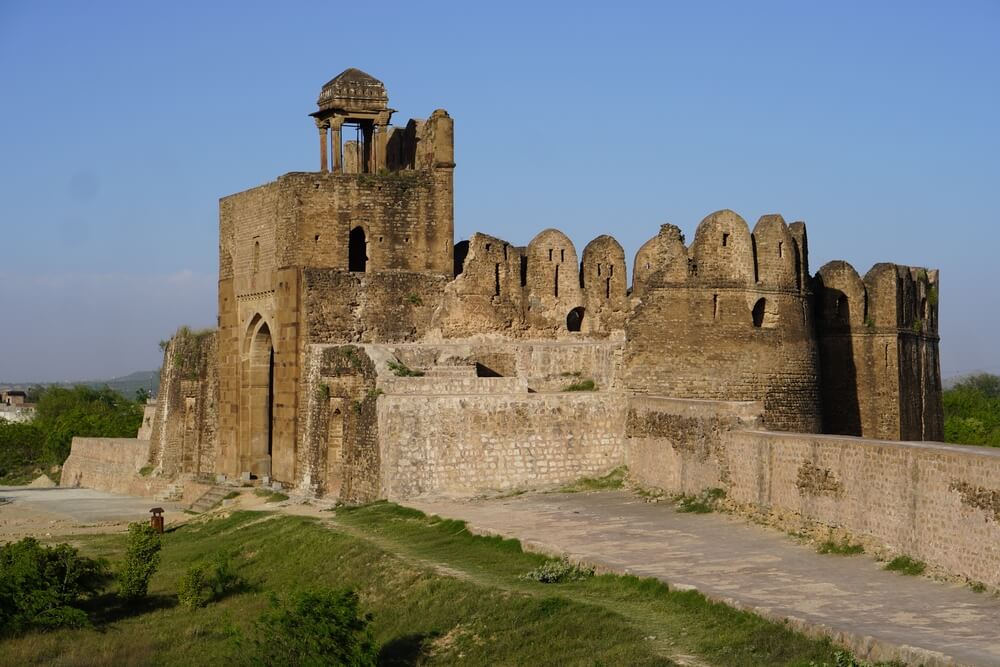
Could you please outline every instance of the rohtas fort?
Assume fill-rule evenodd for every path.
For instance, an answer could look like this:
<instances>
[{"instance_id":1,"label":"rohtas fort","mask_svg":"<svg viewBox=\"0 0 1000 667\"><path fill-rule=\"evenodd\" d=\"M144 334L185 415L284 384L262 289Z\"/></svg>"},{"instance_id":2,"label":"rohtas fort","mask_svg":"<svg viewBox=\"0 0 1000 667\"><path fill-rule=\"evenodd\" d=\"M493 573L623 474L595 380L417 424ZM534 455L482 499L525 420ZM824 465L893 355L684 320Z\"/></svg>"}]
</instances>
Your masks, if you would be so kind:
<instances>
[{"instance_id":1,"label":"rohtas fort","mask_svg":"<svg viewBox=\"0 0 1000 667\"><path fill-rule=\"evenodd\" d=\"M654 225L631 263L614 237L602 234L579 250L559 228L542 229L524 246L484 232L456 243L454 232L455 120L443 109L400 123L381 80L349 68L322 86L307 128L318 148L316 170L290 173L219 201L218 326L210 331L179 330L166 346L158 397L137 440L75 439L62 482L188 500L228 484L268 485L298 496L351 503L433 496L468 498L551 488L626 466L631 484L674 494L721 489L732 508L783 522L829 526L896 549L971 579L1000 587L1000 459L995 451L941 444L943 427L938 328L939 274L933 269L880 262L863 273L841 260L811 271L807 225L767 214L752 224L727 208L707 214L689 239L674 224Z\"/></svg>"}]
</instances>

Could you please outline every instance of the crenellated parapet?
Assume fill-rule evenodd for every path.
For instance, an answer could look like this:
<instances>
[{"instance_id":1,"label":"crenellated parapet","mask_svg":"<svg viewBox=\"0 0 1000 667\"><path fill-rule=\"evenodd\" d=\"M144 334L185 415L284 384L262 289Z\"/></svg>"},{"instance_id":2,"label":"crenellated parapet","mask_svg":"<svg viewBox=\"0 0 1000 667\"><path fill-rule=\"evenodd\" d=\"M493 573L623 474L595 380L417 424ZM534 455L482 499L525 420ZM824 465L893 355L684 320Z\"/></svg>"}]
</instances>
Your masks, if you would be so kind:
<instances>
[{"instance_id":1,"label":"crenellated parapet","mask_svg":"<svg viewBox=\"0 0 1000 667\"><path fill-rule=\"evenodd\" d=\"M633 287L633 309L626 323L626 378L632 392L702 399L763 401L768 428L817 432L820 428L819 372L808 285L802 278L807 270L804 224L797 223L793 231L778 214L761 217L752 232L744 219L730 209L712 213L700 223L688 248L678 227L667 225L637 253Z\"/></svg>"}]
</instances>

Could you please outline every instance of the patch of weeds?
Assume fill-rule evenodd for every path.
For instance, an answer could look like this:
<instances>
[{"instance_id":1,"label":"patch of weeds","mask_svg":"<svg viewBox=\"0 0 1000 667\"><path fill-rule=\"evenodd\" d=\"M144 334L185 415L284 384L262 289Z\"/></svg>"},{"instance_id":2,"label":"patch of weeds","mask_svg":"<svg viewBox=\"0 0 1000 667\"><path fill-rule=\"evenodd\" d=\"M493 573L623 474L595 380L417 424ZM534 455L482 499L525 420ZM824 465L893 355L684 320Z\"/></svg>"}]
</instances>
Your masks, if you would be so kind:
<instances>
[{"instance_id":1,"label":"patch of weeds","mask_svg":"<svg viewBox=\"0 0 1000 667\"><path fill-rule=\"evenodd\" d=\"M913 322L912 328L914 333L921 333L923 326L923 322L920 318L916 318Z\"/></svg>"},{"instance_id":2,"label":"patch of weeds","mask_svg":"<svg viewBox=\"0 0 1000 667\"><path fill-rule=\"evenodd\" d=\"M402 377L419 377L424 375L423 371L411 369L403 363L395 360L389 360L387 363L388 368L397 376Z\"/></svg>"},{"instance_id":3,"label":"patch of weeds","mask_svg":"<svg viewBox=\"0 0 1000 667\"><path fill-rule=\"evenodd\" d=\"M583 568L564 559L547 561L540 566L518 577L522 580L528 580L546 584L555 583L563 583L583 580L594 576L594 570L590 568Z\"/></svg>"},{"instance_id":4,"label":"patch of weeds","mask_svg":"<svg viewBox=\"0 0 1000 667\"><path fill-rule=\"evenodd\" d=\"M150 475L154 469L154 466L150 465L147 465L140 468L139 473L140 476L146 477Z\"/></svg>"},{"instance_id":5,"label":"patch of weeds","mask_svg":"<svg viewBox=\"0 0 1000 667\"><path fill-rule=\"evenodd\" d=\"M971 590L976 593L984 593L987 589L986 585L981 582L975 581L973 582L969 582L968 585Z\"/></svg>"},{"instance_id":6,"label":"patch of weeds","mask_svg":"<svg viewBox=\"0 0 1000 667\"><path fill-rule=\"evenodd\" d=\"M864 547L860 544L851 544L846 537L839 542L828 540L819 545L817 552L821 554L848 555L855 555L864 553Z\"/></svg>"},{"instance_id":7,"label":"patch of weeds","mask_svg":"<svg viewBox=\"0 0 1000 667\"><path fill-rule=\"evenodd\" d=\"M200 561L190 566L179 581L177 593L179 602L186 607L192 609L205 606L213 601L221 599L231 592L238 590L243 584L242 580L233 570L229 557L224 554L218 554L210 561Z\"/></svg>"},{"instance_id":8,"label":"patch of weeds","mask_svg":"<svg viewBox=\"0 0 1000 667\"><path fill-rule=\"evenodd\" d=\"M710 513L714 511L719 500L725 497L725 490L718 488L709 488L697 495L690 495L682 494L676 497L675 500L677 511L688 513Z\"/></svg>"},{"instance_id":9,"label":"patch of weeds","mask_svg":"<svg viewBox=\"0 0 1000 667\"><path fill-rule=\"evenodd\" d=\"M414 305L423 305L422 299L418 294L414 293L407 294L406 300L409 304Z\"/></svg>"},{"instance_id":10,"label":"patch of weeds","mask_svg":"<svg viewBox=\"0 0 1000 667\"><path fill-rule=\"evenodd\" d=\"M289 499L289 496L283 493L262 488L254 489L254 495L258 497L265 498L267 503L276 502L281 502Z\"/></svg>"},{"instance_id":11,"label":"patch of weeds","mask_svg":"<svg viewBox=\"0 0 1000 667\"><path fill-rule=\"evenodd\" d=\"M865 326L870 329L874 329L875 327L875 321L873 317L869 316L865 318L864 324Z\"/></svg>"},{"instance_id":12,"label":"patch of weeds","mask_svg":"<svg viewBox=\"0 0 1000 667\"><path fill-rule=\"evenodd\" d=\"M603 490L619 489L623 488L625 478L628 470L625 466L621 466L598 478L582 478L564 486L559 489L560 492L569 493Z\"/></svg>"},{"instance_id":13,"label":"patch of weeds","mask_svg":"<svg viewBox=\"0 0 1000 667\"><path fill-rule=\"evenodd\" d=\"M913 558L907 555L900 555L893 559L886 565L884 569L897 572L904 575L915 576L922 574L926 568L926 564L919 560Z\"/></svg>"},{"instance_id":14,"label":"patch of weeds","mask_svg":"<svg viewBox=\"0 0 1000 667\"><path fill-rule=\"evenodd\" d=\"M593 379L584 379L570 384L564 387L562 391L566 392L587 391L596 391L597 387Z\"/></svg>"},{"instance_id":15,"label":"patch of weeds","mask_svg":"<svg viewBox=\"0 0 1000 667\"><path fill-rule=\"evenodd\" d=\"M374 400L385 393L381 388L375 388L377 389L372 389L367 392L366 398L369 399Z\"/></svg>"},{"instance_id":16,"label":"patch of weeds","mask_svg":"<svg viewBox=\"0 0 1000 667\"><path fill-rule=\"evenodd\" d=\"M240 494L238 491L232 491L228 493L223 497L223 500L229 500L237 498Z\"/></svg>"},{"instance_id":17,"label":"patch of weeds","mask_svg":"<svg viewBox=\"0 0 1000 667\"><path fill-rule=\"evenodd\" d=\"M316 390L316 396L319 400L324 401L328 400L330 396L330 388L328 384L324 383L318 383Z\"/></svg>"},{"instance_id":18,"label":"patch of weeds","mask_svg":"<svg viewBox=\"0 0 1000 667\"><path fill-rule=\"evenodd\" d=\"M932 306L937 306L939 297L938 291L938 287L935 285L930 288L928 292L927 299L928 303Z\"/></svg>"}]
</instances>

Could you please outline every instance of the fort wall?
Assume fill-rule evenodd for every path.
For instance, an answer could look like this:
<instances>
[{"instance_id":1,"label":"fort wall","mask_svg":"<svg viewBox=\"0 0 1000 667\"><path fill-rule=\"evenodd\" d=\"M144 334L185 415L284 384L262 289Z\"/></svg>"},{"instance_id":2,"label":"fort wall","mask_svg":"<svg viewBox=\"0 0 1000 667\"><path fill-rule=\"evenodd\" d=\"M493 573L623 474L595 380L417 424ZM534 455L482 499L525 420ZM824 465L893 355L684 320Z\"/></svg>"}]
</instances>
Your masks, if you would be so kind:
<instances>
[{"instance_id":1,"label":"fort wall","mask_svg":"<svg viewBox=\"0 0 1000 667\"><path fill-rule=\"evenodd\" d=\"M624 463L623 431L624 403L620 396L597 392L576 394L535 394L434 396L384 395L378 398L378 417L381 447L382 472L379 498L400 499L426 494L468 496L564 484L582 477L599 476Z\"/></svg>"},{"instance_id":2,"label":"fort wall","mask_svg":"<svg viewBox=\"0 0 1000 667\"><path fill-rule=\"evenodd\" d=\"M626 453L630 476L639 484L673 493L696 494L710 488L722 488L731 507L792 531L806 529L821 535L839 536L864 543L867 551L888 556L907 554L943 571L1000 588L1000 487L1000 450L929 442L902 442L835 436L756 431L755 404L712 403L648 397L632 399L628 411Z\"/></svg>"}]
</instances>

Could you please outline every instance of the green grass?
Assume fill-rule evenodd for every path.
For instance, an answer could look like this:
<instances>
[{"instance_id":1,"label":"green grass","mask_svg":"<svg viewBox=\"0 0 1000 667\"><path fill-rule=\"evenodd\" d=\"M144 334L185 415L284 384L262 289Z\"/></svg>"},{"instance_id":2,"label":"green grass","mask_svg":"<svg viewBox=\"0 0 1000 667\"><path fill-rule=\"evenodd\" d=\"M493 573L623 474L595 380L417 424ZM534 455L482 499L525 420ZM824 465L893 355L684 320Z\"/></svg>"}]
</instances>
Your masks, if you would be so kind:
<instances>
[{"instance_id":1,"label":"green grass","mask_svg":"<svg viewBox=\"0 0 1000 667\"><path fill-rule=\"evenodd\" d=\"M864 547L860 544L852 544L845 538L839 542L829 541L822 542L817 549L817 552L821 554L846 555L855 555L864 553Z\"/></svg>"},{"instance_id":2,"label":"green grass","mask_svg":"<svg viewBox=\"0 0 1000 667\"><path fill-rule=\"evenodd\" d=\"M887 563L884 569L897 572L904 575L915 576L922 574L926 568L926 564L907 555L902 555L896 557Z\"/></svg>"},{"instance_id":3,"label":"green grass","mask_svg":"<svg viewBox=\"0 0 1000 667\"><path fill-rule=\"evenodd\" d=\"M240 494L238 491L230 491L230 492L226 494L223 498L223 500L229 500L237 498Z\"/></svg>"},{"instance_id":4,"label":"green grass","mask_svg":"<svg viewBox=\"0 0 1000 667\"><path fill-rule=\"evenodd\" d=\"M624 487L624 482L627 472L627 467L621 466L598 478L582 478L560 488L559 491L569 493L591 491L620 489Z\"/></svg>"},{"instance_id":5,"label":"green grass","mask_svg":"<svg viewBox=\"0 0 1000 667\"><path fill-rule=\"evenodd\" d=\"M583 379L565 386L562 390L564 392L591 391L596 391L597 387L595 381L591 379Z\"/></svg>"},{"instance_id":6,"label":"green grass","mask_svg":"<svg viewBox=\"0 0 1000 667\"><path fill-rule=\"evenodd\" d=\"M254 490L254 496L265 498L267 503L276 502L281 502L289 499L289 496L283 493L263 488L258 488Z\"/></svg>"},{"instance_id":7,"label":"green grass","mask_svg":"<svg viewBox=\"0 0 1000 667\"><path fill-rule=\"evenodd\" d=\"M162 565L151 581L151 601L141 608L124 611L101 600L91 609L97 628L30 635L0 643L0 665L183 665L240 662L239 637L246 637L267 607L270 592L288 593L314 586L349 587L359 592L363 610L373 614L373 629L384 665L672 665L671 655L695 655L715 667L770 665L838 665L838 651L828 642L809 639L783 625L709 601L696 592L672 591L658 581L630 576L602 575L552 585L520 578L551 560L522 551L518 541L470 535L463 522L445 520L384 502L353 509L340 508L325 524L310 518L250 512L179 526L163 535ZM206 607L192 610L177 605L177 584L190 565L221 553L232 554L235 571L248 587ZM124 546L123 535L81 537L76 542L88 555L120 560Z\"/></svg>"},{"instance_id":8,"label":"green grass","mask_svg":"<svg viewBox=\"0 0 1000 667\"><path fill-rule=\"evenodd\" d=\"M710 488L697 495L689 495L683 494L675 497L675 503L677 511L688 513L712 513L716 508L718 501L725 497L725 490L718 488Z\"/></svg>"},{"instance_id":9,"label":"green grass","mask_svg":"<svg viewBox=\"0 0 1000 667\"><path fill-rule=\"evenodd\" d=\"M150 465L146 465L139 469L139 475L144 477L150 475L154 469L154 466Z\"/></svg>"}]
</instances>

